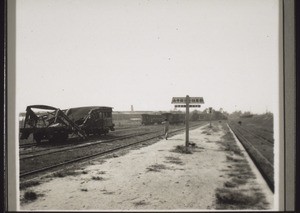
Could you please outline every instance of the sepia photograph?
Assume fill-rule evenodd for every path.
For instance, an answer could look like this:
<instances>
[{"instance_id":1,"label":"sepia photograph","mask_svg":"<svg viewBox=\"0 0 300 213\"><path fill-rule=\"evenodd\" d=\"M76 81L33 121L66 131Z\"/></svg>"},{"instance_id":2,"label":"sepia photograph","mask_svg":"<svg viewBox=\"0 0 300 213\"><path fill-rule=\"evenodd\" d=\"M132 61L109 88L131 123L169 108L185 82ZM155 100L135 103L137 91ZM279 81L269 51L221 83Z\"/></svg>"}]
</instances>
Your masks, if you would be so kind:
<instances>
[{"instance_id":1,"label":"sepia photograph","mask_svg":"<svg viewBox=\"0 0 300 213\"><path fill-rule=\"evenodd\" d=\"M279 211L282 186L280 182L282 176L280 152L284 139L281 133L282 108L281 104L283 67L282 56L282 1L277 0L61 0L15 0L15 110L16 160L16 210L21 211L150 211L199 211L238 210Z\"/></svg>"}]
</instances>

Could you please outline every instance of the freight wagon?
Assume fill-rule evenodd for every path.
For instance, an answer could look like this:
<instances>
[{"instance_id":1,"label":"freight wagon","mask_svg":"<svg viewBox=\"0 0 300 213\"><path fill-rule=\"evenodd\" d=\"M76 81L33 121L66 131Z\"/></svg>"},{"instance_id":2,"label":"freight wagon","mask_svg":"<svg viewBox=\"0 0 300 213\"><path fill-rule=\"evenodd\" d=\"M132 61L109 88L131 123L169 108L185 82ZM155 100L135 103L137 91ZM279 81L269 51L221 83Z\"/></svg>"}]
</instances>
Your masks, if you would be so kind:
<instances>
[{"instance_id":1,"label":"freight wagon","mask_svg":"<svg viewBox=\"0 0 300 213\"><path fill-rule=\"evenodd\" d=\"M141 114L142 118L141 124L143 125L147 125L160 124L163 122L165 118L162 115L158 114Z\"/></svg>"},{"instance_id":2,"label":"freight wagon","mask_svg":"<svg viewBox=\"0 0 300 213\"><path fill-rule=\"evenodd\" d=\"M175 124L184 123L185 121L185 114L169 113L164 113L160 114L142 114L142 122L141 120L142 125L146 125L161 124L165 119L169 119L168 120L170 124Z\"/></svg>"},{"instance_id":3,"label":"freight wagon","mask_svg":"<svg viewBox=\"0 0 300 213\"><path fill-rule=\"evenodd\" d=\"M185 114L173 113L163 113L162 115L166 120L167 118L170 124L174 124L185 123Z\"/></svg>"}]
</instances>

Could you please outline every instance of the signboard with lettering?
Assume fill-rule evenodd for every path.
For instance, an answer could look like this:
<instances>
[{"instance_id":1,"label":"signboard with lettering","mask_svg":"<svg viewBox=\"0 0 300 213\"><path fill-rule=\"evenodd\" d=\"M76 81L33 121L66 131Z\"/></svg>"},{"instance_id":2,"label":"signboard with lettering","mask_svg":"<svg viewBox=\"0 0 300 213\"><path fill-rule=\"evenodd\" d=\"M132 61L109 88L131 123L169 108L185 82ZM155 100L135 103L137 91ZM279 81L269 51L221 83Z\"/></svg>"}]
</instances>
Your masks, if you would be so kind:
<instances>
[{"instance_id":1,"label":"signboard with lettering","mask_svg":"<svg viewBox=\"0 0 300 213\"><path fill-rule=\"evenodd\" d=\"M193 108L194 107L201 107L201 105L190 105L188 106ZM186 105L175 105L175 107L186 107Z\"/></svg>"},{"instance_id":2,"label":"signboard with lettering","mask_svg":"<svg viewBox=\"0 0 300 213\"><path fill-rule=\"evenodd\" d=\"M190 103L194 104L192 103L198 104L196 103L200 104L204 104L204 100L203 97L189 97L189 103ZM175 104L186 103L186 99L187 101L186 97L173 97L172 100L172 102L170 103Z\"/></svg>"}]
</instances>

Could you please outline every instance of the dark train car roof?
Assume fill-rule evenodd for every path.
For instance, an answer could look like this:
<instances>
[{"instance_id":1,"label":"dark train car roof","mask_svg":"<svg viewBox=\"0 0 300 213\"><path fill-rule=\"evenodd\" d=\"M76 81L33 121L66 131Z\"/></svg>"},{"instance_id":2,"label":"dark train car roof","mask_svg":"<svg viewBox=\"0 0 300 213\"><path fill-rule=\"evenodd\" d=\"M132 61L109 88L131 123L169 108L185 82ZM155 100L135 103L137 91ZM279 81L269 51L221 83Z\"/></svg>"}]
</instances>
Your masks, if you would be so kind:
<instances>
[{"instance_id":1,"label":"dark train car roof","mask_svg":"<svg viewBox=\"0 0 300 213\"><path fill-rule=\"evenodd\" d=\"M83 118L88 115L88 114L91 110L98 109L101 111L106 112L112 112L112 107L102 106L87 106L89 107L84 107L70 108L66 110L66 112L67 116L74 119L75 120L79 120L77 119Z\"/></svg>"}]
</instances>

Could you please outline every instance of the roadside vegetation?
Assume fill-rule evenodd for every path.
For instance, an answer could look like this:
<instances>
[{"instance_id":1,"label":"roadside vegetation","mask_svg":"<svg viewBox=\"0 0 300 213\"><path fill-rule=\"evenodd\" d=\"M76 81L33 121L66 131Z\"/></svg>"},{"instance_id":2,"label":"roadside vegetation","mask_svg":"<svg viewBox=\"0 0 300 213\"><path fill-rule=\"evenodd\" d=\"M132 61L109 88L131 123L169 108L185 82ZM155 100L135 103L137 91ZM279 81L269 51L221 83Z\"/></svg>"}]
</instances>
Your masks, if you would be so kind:
<instances>
[{"instance_id":1,"label":"roadside vegetation","mask_svg":"<svg viewBox=\"0 0 300 213\"><path fill-rule=\"evenodd\" d=\"M236 143L234 139L227 126L222 125L226 133L222 138L221 144L223 148L223 150L227 152L226 160L229 164L228 169L224 170L228 178L223 184L223 186L216 189L215 193L216 199L216 209L221 210L221 209L225 210L232 209L234 210L239 209L260 210L268 208L268 204L265 197L259 188L255 187L255 183L254 179L256 178L252 171L250 166L246 160L244 155Z\"/></svg>"},{"instance_id":2,"label":"roadside vegetation","mask_svg":"<svg viewBox=\"0 0 300 213\"><path fill-rule=\"evenodd\" d=\"M232 118L229 122L230 126L247 151L261 173L263 175L272 191L274 192L274 144L273 121L273 113L267 113L259 115L244 115L245 113L237 117Z\"/></svg>"},{"instance_id":3,"label":"roadside vegetation","mask_svg":"<svg viewBox=\"0 0 300 213\"><path fill-rule=\"evenodd\" d=\"M161 170L165 170L169 168L163 164L155 164L153 165L152 165L147 168L147 172L160 172Z\"/></svg>"},{"instance_id":4,"label":"roadside vegetation","mask_svg":"<svg viewBox=\"0 0 300 213\"><path fill-rule=\"evenodd\" d=\"M71 169L69 170L63 170L56 172L51 175L54 177L58 177L60 178L68 176L72 176L80 174L79 172Z\"/></svg>"},{"instance_id":5,"label":"roadside vegetation","mask_svg":"<svg viewBox=\"0 0 300 213\"><path fill-rule=\"evenodd\" d=\"M35 186L40 185L40 181L34 180L29 181L20 183L19 189L22 190L26 189L27 188Z\"/></svg>"},{"instance_id":6,"label":"roadside vegetation","mask_svg":"<svg viewBox=\"0 0 300 213\"><path fill-rule=\"evenodd\" d=\"M166 162L168 163L180 165L184 165L184 164L180 158L179 157L167 156L166 159L167 161Z\"/></svg>"},{"instance_id":7,"label":"roadside vegetation","mask_svg":"<svg viewBox=\"0 0 300 213\"><path fill-rule=\"evenodd\" d=\"M32 190L28 190L24 192L24 194L20 200L21 203L27 203L32 202L36 200L40 197L44 196L43 194L39 194Z\"/></svg>"}]
</instances>

